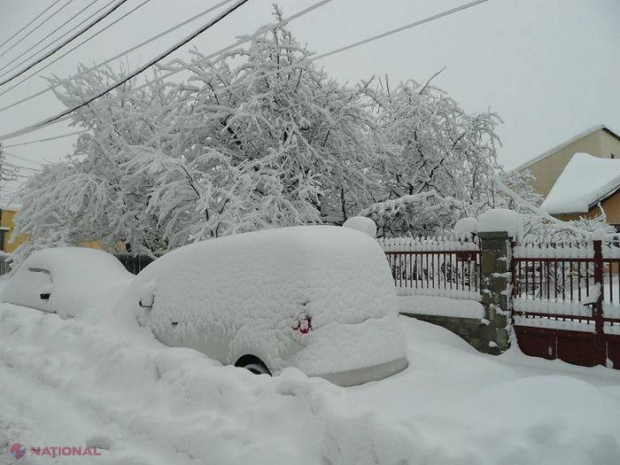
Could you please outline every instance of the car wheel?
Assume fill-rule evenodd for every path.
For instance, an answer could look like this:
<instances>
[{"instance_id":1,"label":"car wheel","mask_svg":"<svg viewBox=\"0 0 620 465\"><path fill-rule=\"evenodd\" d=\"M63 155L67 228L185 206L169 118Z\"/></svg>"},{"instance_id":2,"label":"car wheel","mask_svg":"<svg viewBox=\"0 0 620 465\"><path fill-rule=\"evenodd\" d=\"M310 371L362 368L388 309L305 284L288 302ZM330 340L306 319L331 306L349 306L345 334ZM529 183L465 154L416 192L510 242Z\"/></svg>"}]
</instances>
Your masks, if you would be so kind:
<instances>
[{"instance_id":1,"label":"car wheel","mask_svg":"<svg viewBox=\"0 0 620 465\"><path fill-rule=\"evenodd\" d=\"M236 367L244 368L257 375L265 374L271 376L271 373L265 364L258 357L247 355L240 358L235 364Z\"/></svg>"}]
</instances>

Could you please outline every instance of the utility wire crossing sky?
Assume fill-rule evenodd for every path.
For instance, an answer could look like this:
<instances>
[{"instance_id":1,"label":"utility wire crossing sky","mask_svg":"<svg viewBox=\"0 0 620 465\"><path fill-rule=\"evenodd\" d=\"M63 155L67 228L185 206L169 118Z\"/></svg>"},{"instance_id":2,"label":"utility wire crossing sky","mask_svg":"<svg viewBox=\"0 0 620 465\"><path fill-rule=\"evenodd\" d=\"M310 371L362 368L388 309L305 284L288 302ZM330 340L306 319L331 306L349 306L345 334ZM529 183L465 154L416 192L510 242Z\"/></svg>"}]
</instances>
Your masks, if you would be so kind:
<instances>
[{"instance_id":1,"label":"utility wire crossing sky","mask_svg":"<svg viewBox=\"0 0 620 465\"><path fill-rule=\"evenodd\" d=\"M620 126L619 113L610 111L612 98L620 97L618 87L609 85L619 65L609 58L619 51L620 35L611 18L620 17L620 5L612 0L550 0L542 5L537 1L480 0L468 3L453 1L394 1L389 10L370 1L329 0L319 3L327 7L290 27L302 43L306 42L330 73L344 80L353 81L387 72L392 81L412 78L423 82L445 66L445 70L432 82L445 90L468 111L496 111L507 124L498 130L506 146L500 150L500 161L513 167L588 126L603 122L612 128ZM178 40L170 47L171 39L182 27L203 16L204 2L187 0L181 9L160 0L145 0L137 6L128 0L119 0L101 17L100 12L109 7L111 1L94 12L86 13L96 4L93 0L55 2L41 10L41 3L10 0L3 6L2 30L9 31L0 48L0 83L5 84L41 64L46 65L27 76L26 80L53 72L67 76L74 75L77 63L112 55L104 64L123 58L136 60L134 52L149 46L148 55L156 57L136 68L136 76L169 54L160 52L180 49L184 42ZM32 125L32 118L41 119L41 112L58 106L44 81L37 79L21 89L0 88L0 131L2 140L12 139L6 148L17 147L32 159L59 159L70 151L70 142L79 131L61 135L62 125L43 137L21 140L17 137L43 128L74 110L70 109ZM192 42L205 53L227 42L236 46L235 36L246 35L271 19L268 1L254 0L240 10L213 33ZM66 52L67 45L85 33L84 28L53 48L54 44L94 17L102 25L88 38ZM550 68L557 64L578 72L568 73L554 86L548 85ZM103 33L149 2L148 8L118 26L116 37ZM286 11L302 9L311 2L284 0L280 4ZM579 92L566 92L584 79L591 85L579 87ZM31 60L36 60L7 79L7 74ZM49 39L50 43L24 59L25 55ZM569 103L572 112L558 111ZM122 13L125 2L134 9ZM212 5L211 9L223 6L228 0ZM585 66L590 61L597 61L598 67ZM519 44L524 44L530 48L522 53ZM41 106L40 99L55 103ZM417 33L408 31L423 24ZM327 59L347 51L336 60ZM68 28L59 38L52 36ZM84 27L96 29L91 21ZM46 64L61 51L63 55ZM518 86L527 78L528 86ZM120 17L112 18L116 8ZM34 141L47 142L38 146ZM415 20L405 22L407 16ZM83 13L90 15L80 20Z\"/></svg>"}]
</instances>

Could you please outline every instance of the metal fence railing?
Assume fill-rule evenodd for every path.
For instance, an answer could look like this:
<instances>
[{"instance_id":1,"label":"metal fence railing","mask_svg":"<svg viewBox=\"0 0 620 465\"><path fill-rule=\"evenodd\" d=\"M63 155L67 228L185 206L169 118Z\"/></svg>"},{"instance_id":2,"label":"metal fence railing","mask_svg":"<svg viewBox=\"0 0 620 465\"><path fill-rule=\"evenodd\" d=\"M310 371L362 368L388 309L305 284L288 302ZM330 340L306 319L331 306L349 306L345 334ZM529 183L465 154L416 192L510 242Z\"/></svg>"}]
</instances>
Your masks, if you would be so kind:
<instances>
[{"instance_id":1,"label":"metal fence railing","mask_svg":"<svg viewBox=\"0 0 620 465\"><path fill-rule=\"evenodd\" d=\"M10 255L5 253L1 253L0 256L0 275L4 275L9 273L11 271L10 262L9 264Z\"/></svg>"},{"instance_id":2,"label":"metal fence railing","mask_svg":"<svg viewBox=\"0 0 620 465\"><path fill-rule=\"evenodd\" d=\"M618 244L595 240L582 243L564 244L534 244L513 246L512 273L513 320L522 349L526 352L536 345L540 346L543 339L549 335L553 336L548 343L550 354L573 362L577 361L589 364L604 364L607 359L617 358L619 348L617 339L620 335L620 283L618 272L620 265L620 248ZM563 338L573 337L573 343L564 343ZM539 333L534 333L526 328L536 329Z\"/></svg>"},{"instance_id":3,"label":"metal fence railing","mask_svg":"<svg viewBox=\"0 0 620 465\"><path fill-rule=\"evenodd\" d=\"M440 296L464 299L480 300L481 269L480 264L481 251L478 244L470 240L463 240L447 237L438 238L402 238L388 239L379 241L383 248L391 268L398 294L403 295L419 295Z\"/></svg>"},{"instance_id":4,"label":"metal fence railing","mask_svg":"<svg viewBox=\"0 0 620 465\"><path fill-rule=\"evenodd\" d=\"M130 273L137 274L143 269L147 266L154 261L151 257L144 255L136 255L136 256L128 254L115 254L116 258L121 262Z\"/></svg>"}]
</instances>

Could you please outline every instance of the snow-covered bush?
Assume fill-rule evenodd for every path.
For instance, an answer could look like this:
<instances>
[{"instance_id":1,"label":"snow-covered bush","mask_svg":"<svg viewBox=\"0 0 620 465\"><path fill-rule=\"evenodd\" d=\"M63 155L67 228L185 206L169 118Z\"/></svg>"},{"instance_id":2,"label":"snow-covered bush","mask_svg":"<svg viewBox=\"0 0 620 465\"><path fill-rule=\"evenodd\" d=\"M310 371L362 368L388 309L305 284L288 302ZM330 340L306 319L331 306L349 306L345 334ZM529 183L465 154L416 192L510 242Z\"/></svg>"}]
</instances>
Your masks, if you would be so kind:
<instances>
[{"instance_id":1,"label":"snow-covered bush","mask_svg":"<svg viewBox=\"0 0 620 465\"><path fill-rule=\"evenodd\" d=\"M362 232L366 234L372 238L376 238L377 231L377 227L375 223L370 219L366 217L361 216L357 216L348 219L344 222L343 227L357 230Z\"/></svg>"},{"instance_id":2,"label":"snow-covered bush","mask_svg":"<svg viewBox=\"0 0 620 465\"><path fill-rule=\"evenodd\" d=\"M611 235L616 233L615 228L604 220L606 219L602 215L591 219L587 218L582 218L570 221L553 221L541 215L532 214L530 215L524 215L524 228L523 241L530 243L556 243L579 242L586 240L590 240L594 237Z\"/></svg>"},{"instance_id":3,"label":"snow-covered bush","mask_svg":"<svg viewBox=\"0 0 620 465\"><path fill-rule=\"evenodd\" d=\"M597 237L610 235L616 233L615 228L607 223L603 215L593 218L582 218L570 221L559 221L539 209L542 202L542 196L536 193L532 187L533 176L529 171L521 172L499 172L494 181L497 191L498 206L519 212L523 219L523 232L522 241L532 243L552 243L571 242L587 240Z\"/></svg>"},{"instance_id":4,"label":"snow-covered bush","mask_svg":"<svg viewBox=\"0 0 620 465\"><path fill-rule=\"evenodd\" d=\"M478 226L477 219L468 217L467 218L463 218L457 221L453 229L453 233L460 238L471 238L473 234L476 234L478 230Z\"/></svg>"},{"instance_id":5,"label":"snow-covered bush","mask_svg":"<svg viewBox=\"0 0 620 465\"><path fill-rule=\"evenodd\" d=\"M403 196L392 200L388 200L374 204L363 210L360 214L368 217L376 223L379 237L389 237L418 236L432 234L450 229L462 210L462 203L452 198L443 198L433 191Z\"/></svg>"}]
</instances>

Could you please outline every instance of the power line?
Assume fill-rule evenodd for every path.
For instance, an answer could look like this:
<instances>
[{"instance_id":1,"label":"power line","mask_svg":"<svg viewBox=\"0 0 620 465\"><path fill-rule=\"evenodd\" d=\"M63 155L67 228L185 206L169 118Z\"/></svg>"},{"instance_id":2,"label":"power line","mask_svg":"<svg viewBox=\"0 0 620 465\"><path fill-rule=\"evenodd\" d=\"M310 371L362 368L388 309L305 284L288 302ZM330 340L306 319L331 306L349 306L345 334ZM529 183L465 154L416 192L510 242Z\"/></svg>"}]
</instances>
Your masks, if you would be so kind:
<instances>
[{"instance_id":1,"label":"power line","mask_svg":"<svg viewBox=\"0 0 620 465\"><path fill-rule=\"evenodd\" d=\"M106 65L148 44L203 16L233 0L224 0L215 5L163 32L113 57L109 59L70 77L66 80L75 80L94 70ZM36 72L0 93L1 96L29 80L67 55L96 37L112 26L150 1L146 0L145 1L87 39L83 41ZM20 100L1 108L0 112L7 110L53 90L62 85L58 83L52 86L30 95Z\"/></svg>"},{"instance_id":2,"label":"power line","mask_svg":"<svg viewBox=\"0 0 620 465\"><path fill-rule=\"evenodd\" d=\"M272 29L284 24L287 24L327 4L334 0L322 0L298 12L297 13L278 22L268 28L262 27L257 30L254 34L245 37L232 44L198 60L198 62L202 62L221 54L251 40L260 34L266 29ZM57 136L8 145L5 147L15 147L33 144L68 137L86 132L89 130L82 130ZM46 124L42 122L0 137L0 141L20 136L40 129L39 125ZM184 70L180 69L168 73L153 80L148 83L131 90L128 93L136 92L150 84L159 82ZM54 123L59 122L67 118L58 116Z\"/></svg>"},{"instance_id":3,"label":"power line","mask_svg":"<svg viewBox=\"0 0 620 465\"><path fill-rule=\"evenodd\" d=\"M34 125L35 130L58 121L112 91L132 79L136 77L155 64L168 56L222 20L250 0L238 0L235 4L198 29L185 38L151 60L130 74L125 78L109 86L102 91L78 105ZM30 132L28 127L23 130L13 133L12 137Z\"/></svg>"},{"instance_id":4,"label":"power line","mask_svg":"<svg viewBox=\"0 0 620 465\"><path fill-rule=\"evenodd\" d=\"M43 170L35 168L28 167L26 166L13 164L9 162L3 161L5 162L0 163L3 166L19 170L24 170L34 172L34 173L43 172Z\"/></svg>"},{"instance_id":5,"label":"power line","mask_svg":"<svg viewBox=\"0 0 620 465\"><path fill-rule=\"evenodd\" d=\"M304 61L311 62L364 45L368 43L388 36L455 13L487 1L489 0L476 0L476 1L454 8L406 25L349 45L331 51L314 57ZM73 109L25 129L0 137L0 141L19 136L39 129L47 124L60 121L66 116L76 109ZM147 86L164 79L172 75L182 71L195 63L171 72L139 87L132 89L129 93L135 92ZM240 41L215 53L206 57L201 58L198 62L203 62L211 57L238 45ZM287 69L302 64L303 60L293 65L287 66L271 73L281 72ZM300 16L306 12L307 9L281 22L283 23ZM88 132L86 130L59 136L55 138L68 137L83 132ZM308 8L315 9L331 0L325 0ZM13 144L12 147L45 141L39 140L37 141L32 141L21 144ZM136 117L128 117L114 122L116 123L135 118ZM244 42L249 40L254 36L251 36L240 42ZM91 102L88 102L80 105L80 107L86 105ZM227 90L233 86L229 86L221 91ZM260 77L266 77L265 73ZM115 87L123 84L123 81Z\"/></svg>"},{"instance_id":6,"label":"power line","mask_svg":"<svg viewBox=\"0 0 620 465\"><path fill-rule=\"evenodd\" d=\"M81 134L90 131L87 129L76 131L69 133L67 133L56 136L39 139L25 142L2 146L2 149L6 148L10 148L24 146L28 145L56 140L73 136Z\"/></svg>"},{"instance_id":7,"label":"power line","mask_svg":"<svg viewBox=\"0 0 620 465\"><path fill-rule=\"evenodd\" d=\"M29 162L37 165L44 166L44 164L26 157L14 154L6 151L4 146L3 146L1 147L0 148L0 153L2 153L2 155L12 157L20 160Z\"/></svg>"},{"instance_id":8,"label":"power line","mask_svg":"<svg viewBox=\"0 0 620 465\"><path fill-rule=\"evenodd\" d=\"M27 28L54 6L62 0L56 0L49 6L40 13L33 19L24 26L10 37L1 44L0 43L0 48L4 47L5 45Z\"/></svg>"},{"instance_id":9,"label":"power line","mask_svg":"<svg viewBox=\"0 0 620 465\"><path fill-rule=\"evenodd\" d=\"M374 36L331 51L314 57L314 60L325 58L333 55L386 37L415 27L438 19L472 7L490 0L477 0L467 4L448 10L408 24L391 30Z\"/></svg>"},{"instance_id":10,"label":"power line","mask_svg":"<svg viewBox=\"0 0 620 465\"><path fill-rule=\"evenodd\" d=\"M4 70L12 64L24 56L40 44L53 35L99 0L92 0L88 5L83 8L77 13L72 16L59 26L30 47L22 53L0 68L0 71ZM0 75L2 77L23 64L36 55L50 46L57 42L93 16L105 8L104 6L90 16L82 21L49 44L41 48L11 68Z\"/></svg>"},{"instance_id":11,"label":"power line","mask_svg":"<svg viewBox=\"0 0 620 465\"><path fill-rule=\"evenodd\" d=\"M385 37L438 19L455 13L488 1L489 0L477 0L472 2L423 19L352 44L332 50L328 52L266 74L261 75L262 78L269 74L274 74L298 66L304 62L311 62L364 45L368 43ZM37 130L49 124L61 121L71 113L87 105L101 96L118 87L140 73L132 74L128 78L124 79L113 85L96 96L71 109L31 126L0 137L0 141L20 136ZM184 67L159 77L152 81L136 88L132 89L129 93L136 92L145 87L186 69L190 66L195 66L195 62ZM235 47L241 42L242 43L252 39L253 35L208 56L202 58L197 62L204 62L213 56ZM287 22L308 12L309 9L315 9L331 0L325 0L314 5L292 17L280 22L281 23ZM22 144L14 144L10 146L13 147L42 141L32 141ZM129 117L115 122L116 123L126 120L129 120L136 117ZM67 137L74 134L65 134L55 138ZM145 65L141 69L142 71L150 66ZM155 61L153 64L166 57L164 56ZM233 86L229 86L221 91L228 90ZM262 27L254 36L263 31Z\"/></svg>"},{"instance_id":12,"label":"power line","mask_svg":"<svg viewBox=\"0 0 620 465\"><path fill-rule=\"evenodd\" d=\"M9 167L18 169L23 169L32 171L37 172L41 172L44 170L29 167L21 165L14 164L10 162L4 161L5 162L0 162L0 165L8 166Z\"/></svg>"},{"instance_id":13,"label":"power line","mask_svg":"<svg viewBox=\"0 0 620 465\"><path fill-rule=\"evenodd\" d=\"M11 173L11 177L10 179L2 180L0 181L9 182L7 181L17 182L17 178L29 179L31 177L30 176L22 174L21 173L20 175L18 171Z\"/></svg>"},{"instance_id":14,"label":"power line","mask_svg":"<svg viewBox=\"0 0 620 465\"><path fill-rule=\"evenodd\" d=\"M22 42L29 36L37 30L43 25L50 20L71 3L74 1L72 0L68 0L68 1L61 6L61 7L46 18L33 29L30 31L23 37L6 50L0 55L0 59L2 57L16 46ZM57 3L55 1L54 5Z\"/></svg>"},{"instance_id":15,"label":"power line","mask_svg":"<svg viewBox=\"0 0 620 465\"><path fill-rule=\"evenodd\" d=\"M126 2L128 0L119 0L113 7L73 35L56 47L42 56L37 60L11 77L0 82L0 86L5 85L34 67L38 64L51 56L70 43L78 37L86 32L107 17Z\"/></svg>"}]
</instances>

